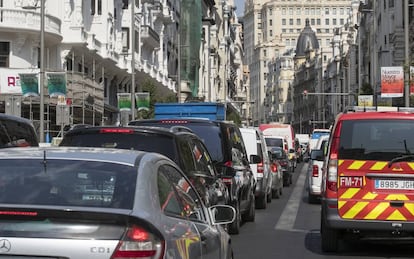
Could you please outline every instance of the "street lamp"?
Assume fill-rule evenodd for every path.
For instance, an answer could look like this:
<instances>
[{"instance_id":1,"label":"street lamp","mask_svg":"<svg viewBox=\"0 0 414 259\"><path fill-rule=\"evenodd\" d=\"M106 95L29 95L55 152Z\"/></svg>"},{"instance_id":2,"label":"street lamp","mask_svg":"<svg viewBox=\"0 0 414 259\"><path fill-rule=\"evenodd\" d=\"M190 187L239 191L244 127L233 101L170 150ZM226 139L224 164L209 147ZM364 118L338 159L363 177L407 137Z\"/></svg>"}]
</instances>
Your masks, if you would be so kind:
<instances>
[{"instance_id":1,"label":"street lamp","mask_svg":"<svg viewBox=\"0 0 414 259\"><path fill-rule=\"evenodd\" d=\"M410 65L409 42L409 0L404 0L404 30L405 52L405 66L404 76L405 80L404 81L404 95L405 107L409 107L410 105Z\"/></svg>"},{"instance_id":2,"label":"street lamp","mask_svg":"<svg viewBox=\"0 0 414 259\"><path fill-rule=\"evenodd\" d=\"M45 141L44 130L44 86L45 76L44 59L45 43L44 45L45 23L45 0L40 0L40 61L39 84L40 107L39 115L40 119L39 118L40 123L39 128L39 142L42 142L41 143ZM23 9L27 9L29 10L38 8L37 4L33 6L23 6Z\"/></svg>"}]
</instances>

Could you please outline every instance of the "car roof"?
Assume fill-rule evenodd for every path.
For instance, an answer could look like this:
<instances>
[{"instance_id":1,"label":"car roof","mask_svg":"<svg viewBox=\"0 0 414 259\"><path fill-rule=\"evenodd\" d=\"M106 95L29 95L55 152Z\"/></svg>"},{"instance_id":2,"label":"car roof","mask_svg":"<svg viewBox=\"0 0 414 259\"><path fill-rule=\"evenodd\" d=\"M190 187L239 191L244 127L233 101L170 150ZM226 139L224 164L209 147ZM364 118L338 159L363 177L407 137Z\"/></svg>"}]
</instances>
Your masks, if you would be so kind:
<instances>
[{"instance_id":1,"label":"car roof","mask_svg":"<svg viewBox=\"0 0 414 259\"><path fill-rule=\"evenodd\" d=\"M196 136L192 131L192 130L183 126L176 126L171 128L167 128L152 126L142 126L140 125L136 126L130 125L132 126L86 126L70 130L65 134L68 136L81 134L98 132L102 130L109 129L114 129L113 134L119 133L123 133L122 130L133 130L134 132L147 133L152 133L172 136L176 135L185 134L191 134Z\"/></svg>"},{"instance_id":2,"label":"car roof","mask_svg":"<svg viewBox=\"0 0 414 259\"><path fill-rule=\"evenodd\" d=\"M203 118L170 118L166 119L146 119L131 121L127 124L131 126L135 123L160 123L177 122L182 124L191 123L196 123L208 125L209 124L221 124L232 125L236 126L236 124L232 121L215 120L211 120Z\"/></svg>"},{"instance_id":3,"label":"car roof","mask_svg":"<svg viewBox=\"0 0 414 259\"><path fill-rule=\"evenodd\" d=\"M79 147L27 147L25 148L16 148L0 149L0 159L42 159L46 157L48 159L62 159L85 160L116 163L133 166L146 154L150 152L128 150L111 148L101 148Z\"/></svg>"},{"instance_id":4,"label":"car roof","mask_svg":"<svg viewBox=\"0 0 414 259\"><path fill-rule=\"evenodd\" d=\"M7 119L21 122L23 123L32 124L31 120L30 120L26 118L21 117L13 115L6 114L2 113L0 113L0 119Z\"/></svg>"},{"instance_id":5,"label":"car roof","mask_svg":"<svg viewBox=\"0 0 414 259\"><path fill-rule=\"evenodd\" d=\"M408 112L401 112L383 111L385 112L379 111L368 111L366 112L352 112L342 113L338 115L337 119L340 120L360 120L379 119L414 119L414 113Z\"/></svg>"}]
</instances>

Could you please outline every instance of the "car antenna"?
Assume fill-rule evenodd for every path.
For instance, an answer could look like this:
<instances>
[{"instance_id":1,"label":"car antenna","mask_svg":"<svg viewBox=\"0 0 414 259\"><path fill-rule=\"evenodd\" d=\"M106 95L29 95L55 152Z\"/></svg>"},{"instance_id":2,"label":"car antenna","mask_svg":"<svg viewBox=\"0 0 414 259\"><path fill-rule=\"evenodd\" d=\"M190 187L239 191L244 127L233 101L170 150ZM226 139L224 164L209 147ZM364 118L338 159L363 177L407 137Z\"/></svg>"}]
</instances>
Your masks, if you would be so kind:
<instances>
[{"instance_id":1,"label":"car antenna","mask_svg":"<svg viewBox=\"0 0 414 259\"><path fill-rule=\"evenodd\" d=\"M44 172L46 175L47 171L47 165L46 154L46 150L43 150L43 162Z\"/></svg>"}]
</instances>

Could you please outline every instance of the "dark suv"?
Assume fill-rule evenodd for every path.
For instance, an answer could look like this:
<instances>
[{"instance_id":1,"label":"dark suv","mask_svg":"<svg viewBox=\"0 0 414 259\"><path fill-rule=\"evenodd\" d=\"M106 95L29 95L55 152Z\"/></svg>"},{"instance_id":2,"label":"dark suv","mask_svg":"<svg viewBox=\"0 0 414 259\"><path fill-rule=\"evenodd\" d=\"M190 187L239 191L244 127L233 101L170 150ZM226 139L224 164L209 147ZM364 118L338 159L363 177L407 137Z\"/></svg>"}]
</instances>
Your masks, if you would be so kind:
<instances>
[{"instance_id":1,"label":"dark suv","mask_svg":"<svg viewBox=\"0 0 414 259\"><path fill-rule=\"evenodd\" d=\"M146 151L160 153L170 158L179 165L193 183L204 200L207 206L218 204L230 204L227 188L220 176L216 171L206 147L200 139L188 129L181 127L176 127L168 129L153 127L118 127L104 126L100 127L86 126L67 131L59 146L75 146L98 147L105 147Z\"/></svg>"},{"instance_id":2,"label":"dark suv","mask_svg":"<svg viewBox=\"0 0 414 259\"><path fill-rule=\"evenodd\" d=\"M38 139L35 129L31 121L25 118L19 117L17 116L4 114L0 113L0 148L16 147L39 146Z\"/></svg>"},{"instance_id":3,"label":"dark suv","mask_svg":"<svg viewBox=\"0 0 414 259\"><path fill-rule=\"evenodd\" d=\"M189 128L204 141L217 169L222 175L228 187L232 203L237 212L236 219L229 228L229 232L233 234L239 233L240 224L242 220L247 221L255 221L255 187L256 183L250 167L245 147L240 130L236 124L224 121L215 121L204 119L155 119L153 120L143 120L131 121L128 125L153 126L164 127L169 128L177 126L181 126Z\"/></svg>"}]
</instances>

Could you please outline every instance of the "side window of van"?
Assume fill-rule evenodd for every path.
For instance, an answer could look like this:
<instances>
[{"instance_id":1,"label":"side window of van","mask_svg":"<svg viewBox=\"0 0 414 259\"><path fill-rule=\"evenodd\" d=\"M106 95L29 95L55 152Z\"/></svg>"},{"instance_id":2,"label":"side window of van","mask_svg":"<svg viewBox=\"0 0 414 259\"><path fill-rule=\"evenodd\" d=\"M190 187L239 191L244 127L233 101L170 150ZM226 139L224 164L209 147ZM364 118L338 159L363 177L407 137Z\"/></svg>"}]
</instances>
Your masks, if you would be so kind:
<instances>
[{"instance_id":1,"label":"side window of van","mask_svg":"<svg viewBox=\"0 0 414 259\"><path fill-rule=\"evenodd\" d=\"M0 148L9 147L17 147L34 146L38 146L38 140L33 126L28 122L24 122L17 119L15 120L12 118L4 118L0 120Z\"/></svg>"}]
</instances>

